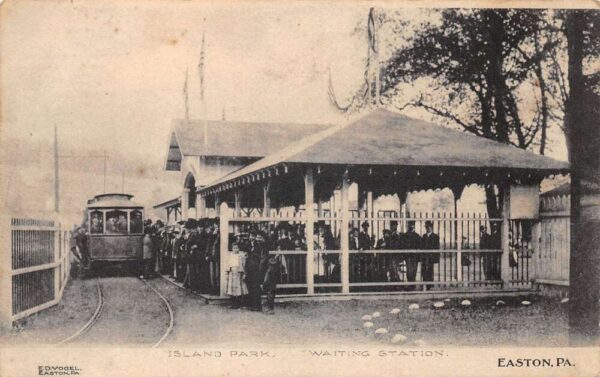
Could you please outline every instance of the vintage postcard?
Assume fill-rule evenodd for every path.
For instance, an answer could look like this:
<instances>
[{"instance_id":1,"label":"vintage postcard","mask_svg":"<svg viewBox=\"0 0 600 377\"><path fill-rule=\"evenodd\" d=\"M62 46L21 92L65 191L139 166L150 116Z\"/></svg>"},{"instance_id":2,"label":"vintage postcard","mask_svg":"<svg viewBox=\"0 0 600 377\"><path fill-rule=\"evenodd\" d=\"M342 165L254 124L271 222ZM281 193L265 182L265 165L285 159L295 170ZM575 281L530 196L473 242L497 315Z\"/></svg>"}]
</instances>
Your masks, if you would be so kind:
<instances>
[{"instance_id":1,"label":"vintage postcard","mask_svg":"<svg viewBox=\"0 0 600 377\"><path fill-rule=\"evenodd\" d=\"M0 236L0 376L596 376L600 375L600 239L600 153L600 10L598 1L544 2L307 1L25 0L0 4L1 191Z\"/></svg>"}]
</instances>

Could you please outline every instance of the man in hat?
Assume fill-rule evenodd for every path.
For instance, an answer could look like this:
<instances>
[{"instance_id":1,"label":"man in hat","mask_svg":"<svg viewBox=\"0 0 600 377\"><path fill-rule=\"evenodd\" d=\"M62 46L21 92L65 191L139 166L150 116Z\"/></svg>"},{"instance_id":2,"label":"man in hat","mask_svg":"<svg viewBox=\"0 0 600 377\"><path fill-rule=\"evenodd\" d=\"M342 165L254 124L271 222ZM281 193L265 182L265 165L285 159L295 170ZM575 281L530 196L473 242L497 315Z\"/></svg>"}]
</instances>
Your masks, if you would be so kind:
<instances>
[{"instance_id":1,"label":"man in hat","mask_svg":"<svg viewBox=\"0 0 600 377\"><path fill-rule=\"evenodd\" d=\"M200 274L200 290L204 293L210 293L212 288L211 277L211 270L212 248L215 241L215 235L213 232L213 226L210 221L205 219L206 220L200 220L202 224L202 231L201 235L202 241L202 257L200 260L199 268Z\"/></svg>"},{"instance_id":2,"label":"man in hat","mask_svg":"<svg viewBox=\"0 0 600 377\"><path fill-rule=\"evenodd\" d=\"M491 223L492 235L488 234L485 226L480 226L480 249L487 250L496 250L501 248L500 234L498 230L498 223ZM486 252L482 254L482 259L485 278L487 280L500 280L499 265L498 254L496 253Z\"/></svg>"},{"instance_id":3,"label":"man in hat","mask_svg":"<svg viewBox=\"0 0 600 377\"><path fill-rule=\"evenodd\" d=\"M209 254L210 262L210 289L212 294L218 294L218 290L220 278L220 231L219 224L215 222L212 227L211 232L212 236L208 245Z\"/></svg>"},{"instance_id":4,"label":"man in hat","mask_svg":"<svg viewBox=\"0 0 600 377\"><path fill-rule=\"evenodd\" d=\"M400 248L406 250L417 250L421 248L422 238L415 231L415 221L410 221L407 223L408 231L400 236ZM407 280L410 282L416 282L416 277L419 259L419 253L412 252L405 254ZM407 286L408 290L414 290L416 286Z\"/></svg>"},{"instance_id":5,"label":"man in hat","mask_svg":"<svg viewBox=\"0 0 600 377\"><path fill-rule=\"evenodd\" d=\"M89 241L86 231L84 227L78 227L72 236L72 247L71 249L73 253L80 261L83 269L88 269L90 264Z\"/></svg>"},{"instance_id":6,"label":"man in hat","mask_svg":"<svg viewBox=\"0 0 600 377\"><path fill-rule=\"evenodd\" d=\"M189 286L192 291L199 291L200 270L199 266L203 257L203 243L202 234L203 230L199 221L193 220L191 222L191 228L189 228L189 235L186 243L186 247L188 258L186 265L187 277L187 285L185 282L183 286Z\"/></svg>"},{"instance_id":7,"label":"man in hat","mask_svg":"<svg viewBox=\"0 0 600 377\"><path fill-rule=\"evenodd\" d=\"M391 255L391 267L388 273L389 275L389 281L397 282L402 280L402 265L405 260L405 256L402 254L396 253ZM402 249L401 240L403 235L398 231L398 221L394 220L390 220L390 227L389 242L386 243L386 249L391 250L398 250Z\"/></svg>"},{"instance_id":8,"label":"man in hat","mask_svg":"<svg viewBox=\"0 0 600 377\"><path fill-rule=\"evenodd\" d=\"M151 278L153 275L153 266L154 244L152 239L153 235L152 233L153 231L152 225L150 220L147 221L150 221L149 225L144 228L143 245L143 257L141 278Z\"/></svg>"},{"instance_id":9,"label":"man in hat","mask_svg":"<svg viewBox=\"0 0 600 377\"><path fill-rule=\"evenodd\" d=\"M244 267L244 270L249 299L249 306L251 311L262 311L261 294L261 285L264 279L264 274L261 274L261 255L263 254L262 245L257 239L257 229L253 227L250 231L249 236L249 241L247 246L248 252L246 263Z\"/></svg>"},{"instance_id":10,"label":"man in hat","mask_svg":"<svg viewBox=\"0 0 600 377\"><path fill-rule=\"evenodd\" d=\"M391 258L380 254L378 257L382 259L380 265L385 266L379 271L377 271L377 281L396 281L392 279L394 272L394 268L393 257ZM382 238L379 239L376 244L375 249L382 250L391 249L392 240L391 239L391 231L388 229L384 229Z\"/></svg>"},{"instance_id":11,"label":"man in hat","mask_svg":"<svg viewBox=\"0 0 600 377\"><path fill-rule=\"evenodd\" d=\"M369 282L373 281L373 275L374 269L373 262L374 256L369 253L365 253L367 254L360 255L358 259L360 264L359 270L360 268L359 276L361 277L361 281L365 281ZM366 221L364 221L361 226L362 229L358 237L359 251L367 251L372 249L373 245L373 240L369 233L369 223Z\"/></svg>"},{"instance_id":12,"label":"man in hat","mask_svg":"<svg viewBox=\"0 0 600 377\"><path fill-rule=\"evenodd\" d=\"M282 256L278 254L279 255L272 255L268 258L266 271L261 287L262 291L266 294L266 299L267 309L264 314L274 314L274 305L276 293L276 286L279 281L281 274L282 260Z\"/></svg>"},{"instance_id":13,"label":"man in hat","mask_svg":"<svg viewBox=\"0 0 600 377\"><path fill-rule=\"evenodd\" d=\"M434 264L439 262L439 253L422 253L421 258L421 270L422 280L425 282L430 282L434 280ZM439 236L433 232L433 222L428 220L425 223L426 232L422 238L422 249L427 250L440 250L440 245ZM433 287L429 285L425 285L425 290Z\"/></svg>"}]
</instances>

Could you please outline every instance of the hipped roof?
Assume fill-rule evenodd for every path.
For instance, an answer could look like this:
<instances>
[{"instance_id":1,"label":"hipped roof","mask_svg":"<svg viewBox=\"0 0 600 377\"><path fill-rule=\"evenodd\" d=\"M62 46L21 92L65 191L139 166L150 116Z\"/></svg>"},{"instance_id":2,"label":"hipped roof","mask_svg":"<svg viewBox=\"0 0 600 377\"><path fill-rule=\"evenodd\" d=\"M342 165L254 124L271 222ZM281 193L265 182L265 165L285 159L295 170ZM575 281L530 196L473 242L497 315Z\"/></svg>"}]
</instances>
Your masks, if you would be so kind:
<instances>
[{"instance_id":1,"label":"hipped roof","mask_svg":"<svg viewBox=\"0 0 600 377\"><path fill-rule=\"evenodd\" d=\"M298 141L256 162L223 177L204 187L202 191L209 189L216 185L272 166L289 163L355 165L460 167L467 168L488 168L525 169L543 171L550 173L566 173L570 167L568 163L532 153L513 146L409 117L383 109L378 109L356 120L340 126L332 127Z\"/></svg>"}]
</instances>

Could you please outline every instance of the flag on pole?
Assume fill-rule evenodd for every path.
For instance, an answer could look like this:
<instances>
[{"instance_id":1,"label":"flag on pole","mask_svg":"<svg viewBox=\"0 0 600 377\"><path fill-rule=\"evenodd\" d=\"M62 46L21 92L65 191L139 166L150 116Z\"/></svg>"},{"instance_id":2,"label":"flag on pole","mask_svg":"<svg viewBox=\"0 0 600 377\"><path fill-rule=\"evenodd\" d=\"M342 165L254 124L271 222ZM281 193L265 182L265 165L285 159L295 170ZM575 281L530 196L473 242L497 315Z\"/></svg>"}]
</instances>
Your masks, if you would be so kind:
<instances>
[{"instance_id":1,"label":"flag on pole","mask_svg":"<svg viewBox=\"0 0 600 377\"><path fill-rule=\"evenodd\" d=\"M205 54L205 35L203 31L201 48L198 66L199 77L200 83L200 98L203 102L204 100L204 74Z\"/></svg>"},{"instance_id":2,"label":"flag on pole","mask_svg":"<svg viewBox=\"0 0 600 377\"><path fill-rule=\"evenodd\" d=\"M208 129L207 118L207 113L206 102L204 96L204 92L205 80L204 76L205 56L205 35L204 30L202 36L201 48L198 66L198 70L200 83L200 97L202 104L204 116L204 145L207 146L208 144L208 134L207 127Z\"/></svg>"},{"instance_id":3,"label":"flag on pole","mask_svg":"<svg viewBox=\"0 0 600 377\"><path fill-rule=\"evenodd\" d=\"M186 69L185 80L183 90L184 99L185 111L185 120L189 122L189 105L188 86L188 69Z\"/></svg>"}]
</instances>

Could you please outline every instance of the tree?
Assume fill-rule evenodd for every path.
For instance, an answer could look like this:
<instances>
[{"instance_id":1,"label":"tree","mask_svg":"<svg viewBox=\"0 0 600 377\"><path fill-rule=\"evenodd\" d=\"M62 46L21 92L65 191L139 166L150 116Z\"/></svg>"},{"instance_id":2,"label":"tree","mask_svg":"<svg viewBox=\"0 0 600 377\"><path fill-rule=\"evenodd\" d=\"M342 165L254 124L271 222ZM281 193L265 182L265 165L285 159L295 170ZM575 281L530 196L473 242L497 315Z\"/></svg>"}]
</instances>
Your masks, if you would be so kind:
<instances>
[{"instance_id":1,"label":"tree","mask_svg":"<svg viewBox=\"0 0 600 377\"><path fill-rule=\"evenodd\" d=\"M403 83L409 83L422 78L430 78L434 90L402 105L421 108L450 122L468 132L524 149L533 148L538 142L540 154L546 151L547 128L550 122L561 118L550 111L554 93L555 87L546 84L548 75L557 71L548 68L559 44L559 39L552 34L556 27L546 11L538 10L494 9L447 9L440 11L431 11L427 18L433 21L418 25L406 44L398 48L381 69L381 96L388 101L398 95L398 86ZM536 113L529 122L525 120L525 110L521 108L523 87L528 84L536 91ZM488 213L493 217L500 217L501 189L498 193L492 185L486 187ZM366 84L354 98L368 95L370 83L367 79ZM393 22L390 17L381 17L384 22ZM406 20L399 20L399 24L406 26ZM456 107L463 109L461 113L455 112ZM364 101L352 101L361 104L369 103Z\"/></svg>"},{"instance_id":2,"label":"tree","mask_svg":"<svg viewBox=\"0 0 600 377\"><path fill-rule=\"evenodd\" d=\"M600 114L600 95L598 85L600 74L597 70L586 73L584 68L595 59L597 64L600 51L600 12L575 10L566 12L565 16L566 34L568 46L568 79L569 91L565 107L565 125L571 169L571 213L570 296L569 319L570 338L573 345L585 345L594 344L597 340L600 315L600 254L598 249L600 244L600 154L598 146L600 145L600 128L598 121Z\"/></svg>"}]
</instances>

